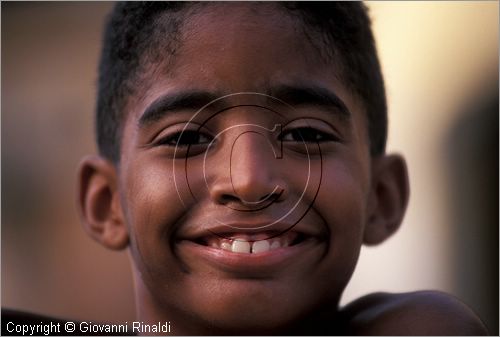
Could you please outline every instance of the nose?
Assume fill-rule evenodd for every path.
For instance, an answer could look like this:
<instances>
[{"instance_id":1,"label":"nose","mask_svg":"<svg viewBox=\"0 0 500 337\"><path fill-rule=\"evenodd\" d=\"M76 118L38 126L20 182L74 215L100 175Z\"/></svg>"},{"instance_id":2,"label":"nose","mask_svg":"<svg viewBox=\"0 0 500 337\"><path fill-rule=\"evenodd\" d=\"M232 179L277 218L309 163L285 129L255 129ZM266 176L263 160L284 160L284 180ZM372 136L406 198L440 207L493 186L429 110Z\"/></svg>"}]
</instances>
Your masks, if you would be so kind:
<instances>
[{"instance_id":1,"label":"nose","mask_svg":"<svg viewBox=\"0 0 500 337\"><path fill-rule=\"evenodd\" d=\"M229 172L225 169L212 185L210 193L213 199L216 203L228 205L235 204L241 208L257 209L262 206L269 205L273 202L278 202L286 198L287 191L287 187L281 173L281 156L277 144L273 144L267 135L263 133L254 131L241 132L228 146L229 156Z\"/></svg>"}]
</instances>

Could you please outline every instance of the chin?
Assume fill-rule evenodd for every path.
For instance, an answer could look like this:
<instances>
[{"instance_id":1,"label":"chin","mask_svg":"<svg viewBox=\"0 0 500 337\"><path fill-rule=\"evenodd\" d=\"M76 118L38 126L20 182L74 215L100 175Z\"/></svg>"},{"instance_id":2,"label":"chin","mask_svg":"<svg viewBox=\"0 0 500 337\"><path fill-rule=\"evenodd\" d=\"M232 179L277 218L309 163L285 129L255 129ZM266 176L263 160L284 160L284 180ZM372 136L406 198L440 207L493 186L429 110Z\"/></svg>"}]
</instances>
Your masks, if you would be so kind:
<instances>
[{"instance_id":1,"label":"chin","mask_svg":"<svg viewBox=\"0 0 500 337\"><path fill-rule=\"evenodd\" d=\"M222 297L214 298L211 304L207 303L200 315L213 328L214 332L222 334L252 334L256 335L261 334L282 334L287 332L291 326L296 325L308 313L312 311L311 303L304 303L305 299L300 296L295 299L292 293L287 296L280 294L273 293L272 290L258 293L247 289L238 294L229 294L223 298Z\"/></svg>"}]
</instances>

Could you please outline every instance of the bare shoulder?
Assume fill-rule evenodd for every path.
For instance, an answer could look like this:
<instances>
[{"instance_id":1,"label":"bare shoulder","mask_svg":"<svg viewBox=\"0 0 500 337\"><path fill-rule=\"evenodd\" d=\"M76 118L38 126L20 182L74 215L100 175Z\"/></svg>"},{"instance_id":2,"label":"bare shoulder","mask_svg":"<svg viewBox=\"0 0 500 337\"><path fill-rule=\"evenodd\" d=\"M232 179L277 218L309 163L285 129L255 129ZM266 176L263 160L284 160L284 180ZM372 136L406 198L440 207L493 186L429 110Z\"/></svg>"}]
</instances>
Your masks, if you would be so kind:
<instances>
[{"instance_id":1,"label":"bare shoulder","mask_svg":"<svg viewBox=\"0 0 500 337\"><path fill-rule=\"evenodd\" d=\"M488 333L484 325L474 312L458 299L445 293L434 291L420 291L408 293L395 294L383 293L376 293L365 296L349 304L341 310L347 324L347 333L354 335L487 335Z\"/></svg>"}]
</instances>

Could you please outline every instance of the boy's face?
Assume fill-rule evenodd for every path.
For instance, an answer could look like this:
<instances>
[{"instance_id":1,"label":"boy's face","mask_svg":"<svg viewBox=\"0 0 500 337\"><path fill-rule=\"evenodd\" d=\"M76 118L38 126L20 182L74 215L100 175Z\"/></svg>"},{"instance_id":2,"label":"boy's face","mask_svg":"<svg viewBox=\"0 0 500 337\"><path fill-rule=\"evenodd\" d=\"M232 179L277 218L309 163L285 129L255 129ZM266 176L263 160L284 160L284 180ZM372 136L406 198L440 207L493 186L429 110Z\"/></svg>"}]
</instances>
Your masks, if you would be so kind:
<instances>
[{"instance_id":1,"label":"boy's face","mask_svg":"<svg viewBox=\"0 0 500 337\"><path fill-rule=\"evenodd\" d=\"M276 328L326 305L335 308L356 264L368 215L371 178L367 126L363 108L338 79L335 64L326 64L304 35L301 26L292 18L269 5L252 11L244 4L210 5L182 27L181 42L174 56L153 71L138 95L130 99L123 133L118 185L123 213L128 227L138 293L139 312L164 312L175 328L176 322L196 317L217 326L249 331L253 328ZM229 94L236 94L216 101L197 113L202 106L213 98ZM181 104L171 100L184 97Z\"/></svg>"}]
</instances>

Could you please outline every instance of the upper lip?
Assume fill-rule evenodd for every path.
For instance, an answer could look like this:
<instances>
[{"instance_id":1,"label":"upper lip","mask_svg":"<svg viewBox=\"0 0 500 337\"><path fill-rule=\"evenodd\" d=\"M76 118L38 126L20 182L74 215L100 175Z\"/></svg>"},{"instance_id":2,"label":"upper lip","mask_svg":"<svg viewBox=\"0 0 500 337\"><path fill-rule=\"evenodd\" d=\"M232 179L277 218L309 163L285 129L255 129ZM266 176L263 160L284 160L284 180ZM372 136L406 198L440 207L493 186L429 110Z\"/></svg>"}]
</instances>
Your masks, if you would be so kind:
<instances>
[{"instance_id":1,"label":"upper lip","mask_svg":"<svg viewBox=\"0 0 500 337\"><path fill-rule=\"evenodd\" d=\"M307 224L302 222L296 223L279 222L269 226L274 220L262 221L262 220L250 222L232 221L219 222L215 223L211 223L189 222L191 223L178 229L177 238L181 240L189 240L193 241L211 235L220 235L225 237L229 237L236 234L245 234L249 235L266 234L270 238L281 234L289 230L300 234L307 237L318 237L322 235L324 231L320 226Z\"/></svg>"}]
</instances>

